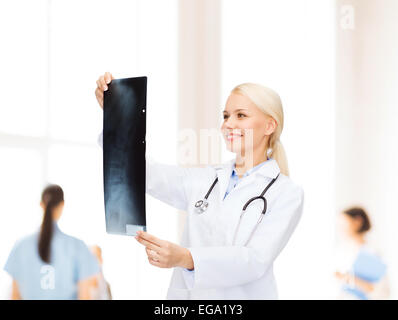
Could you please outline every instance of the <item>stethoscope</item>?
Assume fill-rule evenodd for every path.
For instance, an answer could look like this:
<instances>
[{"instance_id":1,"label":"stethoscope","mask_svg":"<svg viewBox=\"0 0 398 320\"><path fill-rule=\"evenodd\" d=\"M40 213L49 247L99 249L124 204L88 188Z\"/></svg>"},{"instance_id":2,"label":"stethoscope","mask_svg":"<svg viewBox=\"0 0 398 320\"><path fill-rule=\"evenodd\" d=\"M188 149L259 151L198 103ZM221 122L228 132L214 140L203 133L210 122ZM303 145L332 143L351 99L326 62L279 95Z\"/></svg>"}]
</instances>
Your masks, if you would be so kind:
<instances>
[{"instance_id":1,"label":"stethoscope","mask_svg":"<svg viewBox=\"0 0 398 320\"><path fill-rule=\"evenodd\" d=\"M248 200L243 207L240 216L238 224L236 228L232 244L234 244L236 239L237 234L240 227L241 222L242 218L245 213L248 206L255 200L259 199L263 200L263 209L259 218L249 237L244 246L246 246L250 241L259 224L260 224L267 210L267 201L264 195L276 180L279 176L279 173L266 187L259 196L254 197ZM218 176L209 189L203 200L198 200L195 204L196 213L201 214L207 210L209 203L207 200L214 187L218 181Z\"/></svg>"}]
</instances>

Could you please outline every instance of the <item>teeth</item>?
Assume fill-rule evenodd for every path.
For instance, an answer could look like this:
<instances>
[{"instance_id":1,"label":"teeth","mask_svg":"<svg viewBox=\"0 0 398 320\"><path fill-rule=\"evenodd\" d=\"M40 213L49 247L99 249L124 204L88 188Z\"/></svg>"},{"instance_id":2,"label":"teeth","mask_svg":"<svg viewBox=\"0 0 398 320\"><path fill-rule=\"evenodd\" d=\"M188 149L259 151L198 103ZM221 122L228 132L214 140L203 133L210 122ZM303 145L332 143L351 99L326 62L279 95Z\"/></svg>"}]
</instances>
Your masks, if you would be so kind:
<instances>
[{"instance_id":1,"label":"teeth","mask_svg":"<svg viewBox=\"0 0 398 320\"><path fill-rule=\"evenodd\" d=\"M228 135L227 137L229 138L236 137L240 137L243 135Z\"/></svg>"}]
</instances>

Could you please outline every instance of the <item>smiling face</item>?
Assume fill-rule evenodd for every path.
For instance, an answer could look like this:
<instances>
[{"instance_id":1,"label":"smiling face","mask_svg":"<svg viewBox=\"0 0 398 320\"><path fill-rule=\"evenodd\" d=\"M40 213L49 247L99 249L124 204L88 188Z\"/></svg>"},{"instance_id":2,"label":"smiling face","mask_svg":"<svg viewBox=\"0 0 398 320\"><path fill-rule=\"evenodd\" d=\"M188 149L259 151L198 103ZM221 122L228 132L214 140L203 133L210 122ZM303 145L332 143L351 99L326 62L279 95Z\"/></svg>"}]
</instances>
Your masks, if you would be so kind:
<instances>
[{"instance_id":1,"label":"smiling face","mask_svg":"<svg viewBox=\"0 0 398 320\"><path fill-rule=\"evenodd\" d=\"M244 155L248 152L253 152L253 154L266 154L268 143L268 138L274 131L276 127L276 121L271 117L267 115L256 106L249 98L244 95L235 93L231 93L227 100L223 115L224 120L221 128L226 145L229 151L242 155Z\"/></svg>"}]
</instances>

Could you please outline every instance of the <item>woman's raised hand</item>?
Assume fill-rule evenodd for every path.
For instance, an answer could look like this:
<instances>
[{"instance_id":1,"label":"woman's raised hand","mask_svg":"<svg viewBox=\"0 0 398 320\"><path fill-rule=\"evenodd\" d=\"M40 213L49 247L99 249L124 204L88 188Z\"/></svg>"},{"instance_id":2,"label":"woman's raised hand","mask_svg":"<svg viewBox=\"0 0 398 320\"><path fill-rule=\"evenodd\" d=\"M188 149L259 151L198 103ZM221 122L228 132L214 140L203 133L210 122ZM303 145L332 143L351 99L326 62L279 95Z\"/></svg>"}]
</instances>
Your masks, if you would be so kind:
<instances>
[{"instance_id":1,"label":"woman's raised hand","mask_svg":"<svg viewBox=\"0 0 398 320\"><path fill-rule=\"evenodd\" d=\"M107 72L104 75L100 76L98 80L96 81L97 85L96 89L95 90L95 95L98 102L101 108L103 108L103 104L104 90L105 92L108 88L108 84L112 82L111 81L115 79L111 73Z\"/></svg>"}]
</instances>

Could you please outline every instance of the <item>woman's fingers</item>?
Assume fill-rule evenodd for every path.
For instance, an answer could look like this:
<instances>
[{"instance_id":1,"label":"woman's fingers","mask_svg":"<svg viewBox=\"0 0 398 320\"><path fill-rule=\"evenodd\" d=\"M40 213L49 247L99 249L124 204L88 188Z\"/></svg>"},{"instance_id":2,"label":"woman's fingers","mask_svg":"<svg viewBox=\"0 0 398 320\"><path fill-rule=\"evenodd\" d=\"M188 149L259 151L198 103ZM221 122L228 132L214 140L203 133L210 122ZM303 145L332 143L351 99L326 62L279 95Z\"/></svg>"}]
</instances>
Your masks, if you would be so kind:
<instances>
[{"instance_id":1,"label":"woman's fingers","mask_svg":"<svg viewBox=\"0 0 398 320\"><path fill-rule=\"evenodd\" d=\"M103 77L102 75L99 79L100 84L102 89L105 91L109 88L108 87L106 83L104 75Z\"/></svg>"},{"instance_id":2,"label":"woman's fingers","mask_svg":"<svg viewBox=\"0 0 398 320\"><path fill-rule=\"evenodd\" d=\"M156 262L160 262L160 258L161 258L159 254L154 250L150 249L147 247L145 248L148 258L149 258Z\"/></svg>"},{"instance_id":3,"label":"woman's fingers","mask_svg":"<svg viewBox=\"0 0 398 320\"><path fill-rule=\"evenodd\" d=\"M135 237L137 241L146 247L153 250L158 251L161 249L159 246L142 238L142 237L137 236Z\"/></svg>"},{"instance_id":4,"label":"woman's fingers","mask_svg":"<svg viewBox=\"0 0 398 320\"><path fill-rule=\"evenodd\" d=\"M145 240L161 247L162 247L165 242L165 241L162 240L146 232L142 231L138 231L137 234L139 237Z\"/></svg>"},{"instance_id":5,"label":"woman's fingers","mask_svg":"<svg viewBox=\"0 0 398 320\"><path fill-rule=\"evenodd\" d=\"M108 84L113 80L111 79L114 79L111 73L107 72L104 74L104 78L107 85Z\"/></svg>"},{"instance_id":6,"label":"woman's fingers","mask_svg":"<svg viewBox=\"0 0 398 320\"><path fill-rule=\"evenodd\" d=\"M97 98L97 100L99 99L103 99L103 91L99 88L97 87L95 91L95 94Z\"/></svg>"},{"instance_id":7,"label":"woman's fingers","mask_svg":"<svg viewBox=\"0 0 398 320\"><path fill-rule=\"evenodd\" d=\"M96 98L101 108L103 108L103 101L104 91L108 90L108 84L112 82L111 81L115 79L111 73L109 72L105 72L105 74L99 77L97 81L96 80L97 87L95 91Z\"/></svg>"},{"instance_id":8,"label":"woman's fingers","mask_svg":"<svg viewBox=\"0 0 398 320\"><path fill-rule=\"evenodd\" d=\"M166 267L163 262L160 255L155 251L147 248L145 248L146 250L148 260L151 265L161 268L165 268Z\"/></svg>"},{"instance_id":9,"label":"woman's fingers","mask_svg":"<svg viewBox=\"0 0 398 320\"><path fill-rule=\"evenodd\" d=\"M148 260L151 265L161 268L165 268L165 267L161 262L155 261L149 257L148 256Z\"/></svg>"},{"instance_id":10,"label":"woman's fingers","mask_svg":"<svg viewBox=\"0 0 398 320\"><path fill-rule=\"evenodd\" d=\"M103 91L99 88L97 87L95 91L95 95L98 102L101 108L103 108Z\"/></svg>"},{"instance_id":11,"label":"woman's fingers","mask_svg":"<svg viewBox=\"0 0 398 320\"><path fill-rule=\"evenodd\" d=\"M142 231L138 231L135 237L137 241L146 247L145 249L148 257L149 262L153 265L162 268L169 268L177 265L178 261L179 253L177 249L176 251L176 246L169 242L164 240L159 239L152 235Z\"/></svg>"},{"instance_id":12,"label":"woman's fingers","mask_svg":"<svg viewBox=\"0 0 398 320\"><path fill-rule=\"evenodd\" d=\"M100 79L99 79L96 81L97 87L96 89L98 89L102 91L103 91L103 88L101 84Z\"/></svg>"}]
</instances>

